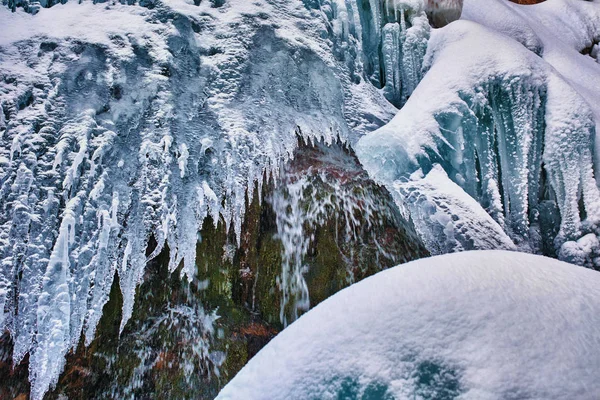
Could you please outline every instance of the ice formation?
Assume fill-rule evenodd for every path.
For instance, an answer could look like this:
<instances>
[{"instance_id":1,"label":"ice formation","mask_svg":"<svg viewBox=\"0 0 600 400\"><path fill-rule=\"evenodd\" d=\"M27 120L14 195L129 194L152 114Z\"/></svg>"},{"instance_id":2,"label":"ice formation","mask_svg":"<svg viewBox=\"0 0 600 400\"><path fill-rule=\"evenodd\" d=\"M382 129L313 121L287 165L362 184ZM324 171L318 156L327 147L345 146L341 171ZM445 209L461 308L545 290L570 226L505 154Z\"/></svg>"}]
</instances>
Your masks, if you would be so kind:
<instances>
[{"instance_id":1,"label":"ice formation","mask_svg":"<svg viewBox=\"0 0 600 400\"><path fill-rule=\"evenodd\" d=\"M600 117L599 100L600 71L594 61L578 52L600 35L600 8L599 3L563 0L528 8L501 1L491 1L483 8L477 1L466 1L462 20L432 33L425 61L426 75L407 103L390 123L360 140L356 152L369 172L380 181L395 189L401 206L406 197L402 193L403 182L423 186L408 177L420 169L426 176L436 163L441 165L451 180L457 184L448 197L463 197L466 193L479 203L521 250L566 255L571 244L561 250L563 244L595 231L600 214L600 195L594 177L594 143ZM480 240L481 226L486 225L476 207L471 214L449 211L452 218L472 218L470 229L455 233L474 241ZM427 220L420 228L426 242L436 242L440 238ZM430 188L441 196L445 187ZM484 242L482 248L495 248L495 244ZM547 26L558 27L556 32L550 32Z\"/></svg>"},{"instance_id":2,"label":"ice formation","mask_svg":"<svg viewBox=\"0 0 600 400\"><path fill-rule=\"evenodd\" d=\"M596 373L600 367L600 334L597 328L600 323L600 276L598 272L540 256L504 251L478 251L451 254L418 260L377 274L340 292L310 311L271 341L219 394L218 400L251 399L428 399L435 398L496 399L517 398L560 399L564 398L595 399L600 389Z\"/></svg>"},{"instance_id":3,"label":"ice formation","mask_svg":"<svg viewBox=\"0 0 600 400\"><path fill-rule=\"evenodd\" d=\"M183 263L182 274L194 275L197 234L207 214L233 228L239 238L247 197L267 174L275 174L297 145L297 137L322 138L329 143L338 137L352 143L362 134L384 124L396 110L385 98L400 106L421 79L421 65L430 31L421 1L260 1L144 2L139 5L5 1L0 13L0 199L0 330L8 330L14 342L14 362L19 363L29 352L32 398L39 399L56 381L64 363L64 354L84 337L87 344L92 340L116 272L124 299L121 330L132 314L136 292L147 262L168 247L171 272ZM149 237L155 238L157 246L146 254Z\"/></svg>"},{"instance_id":4,"label":"ice formation","mask_svg":"<svg viewBox=\"0 0 600 400\"><path fill-rule=\"evenodd\" d=\"M131 315L147 262L168 247L171 273L181 266L182 275L194 276L197 236L207 215L231 228L239 240L247 202L266 176L276 177L297 146L297 137L331 143L338 138L353 146L363 134L381 128L358 143L358 155L373 177L387 186L402 211L413 214L417 228L434 253L487 247L516 248L549 254L590 266L599 264L598 225L600 198L592 166L600 166L600 144L593 145L600 123L600 82L597 62L600 33L599 1L558 0L528 8L490 0L482 8L477 0L465 1L463 20L437 30L430 29L423 0L277 0L143 1L138 4L4 0L0 20L0 331L8 330L14 342L13 360L18 364L28 352L33 399L39 399L57 381L67 351L92 340L116 273L123 296L122 331ZM285 324L305 308L309 295L303 289L302 255L311 240L299 225L318 225L324 199L309 217L293 202L307 187L302 178L285 184L294 197L273 197L284 247L285 269L278 284L284 295L281 318ZM348 204L348 234L363 228L352 225L353 204ZM148 250L150 237L158 246Z\"/></svg>"}]
</instances>

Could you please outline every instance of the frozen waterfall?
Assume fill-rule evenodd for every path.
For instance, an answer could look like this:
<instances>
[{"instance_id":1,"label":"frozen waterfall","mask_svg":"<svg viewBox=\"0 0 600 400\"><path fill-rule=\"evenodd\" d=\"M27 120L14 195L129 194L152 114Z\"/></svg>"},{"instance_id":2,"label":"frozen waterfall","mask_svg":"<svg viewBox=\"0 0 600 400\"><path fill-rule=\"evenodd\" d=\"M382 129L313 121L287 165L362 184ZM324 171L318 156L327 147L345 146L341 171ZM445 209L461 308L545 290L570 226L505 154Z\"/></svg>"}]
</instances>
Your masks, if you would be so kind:
<instances>
[{"instance_id":1,"label":"frozen waterfall","mask_svg":"<svg viewBox=\"0 0 600 400\"><path fill-rule=\"evenodd\" d=\"M28 360L32 399L41 399L57 383L68 353L93 342L112 289L120 294L118 334L124 334L135 316L137 298L153 295L144 292L149 262L166 253L165 268L200 293L219 279L218 265L239 266L234 282L244 289L243 302L249 313L260 313L253 296L268 293L277 311L273 323L285 326L334 291L374 272L363 260L389 266L427 254L493 248L541 253L591 267L600 268L600 194L597 183L600 160L600 70L597 63L600 34L599 1L557 0L526 8L500 0L465 1L462 19L437 30L430 0L149 0L106 3L2 0L0 51L0 330L11 335L13 364ZM158 336L176 320L187 322L173 340L193 343L194 362L217 377L227 351L207 348L224 333L218 329L219 312L170 300L167 310L153 303L156 325L144 320L136 326ZM252 219L274 224L265 229L276 251L268 256L278 267L271 270L248 268L240 258L253 256L247 217L259 208L269 215ZM210 220L223 243L198 266L203 231L211 229ZM133 346L141 355L133 375L138 379L160 358ZM231 293L231 281L219 281L218 291ZM315 247L331 253L315 262ZM194 280L201 267L206 275L201 282ZM265 287L257 287L258 276L267 277ZM313 265L339 266L324 272ZM452 1L451 14L463 5ZM124 393L137 390L136 381Z\"/></svg>"},{"instance_id":2,"label":"frozen waterfall","mask_svg":"<svg viewBox=\"0 0 600 400\"><path fill-rule=\"evenodd\" d=\"M192 278L195 274L197 236L207 216L234 231L239 244L248 195L260 190L266 176L278 176L280 165L292 156L299 136L307 140L322 139L328 144L339 138L349 143L390 120L396 110L385 98L400 106L421 79L421 66L430 30L420 2L379 1L267 2L254 4L242 0L189 2L178 0L136 5L3 1L0 17L3 33L0 39L0 211L0 330L8 330L14 343L13 361L16 365L29 353L32 397L38 400L55 384L64 364L64 355L82 341L91 343L117 273L123 300L121 332L132 315L136 296L148 262L168 247L170 257L169 270ZM157 246L148 249L151 237Z\"/></svg>"}]
</instances>

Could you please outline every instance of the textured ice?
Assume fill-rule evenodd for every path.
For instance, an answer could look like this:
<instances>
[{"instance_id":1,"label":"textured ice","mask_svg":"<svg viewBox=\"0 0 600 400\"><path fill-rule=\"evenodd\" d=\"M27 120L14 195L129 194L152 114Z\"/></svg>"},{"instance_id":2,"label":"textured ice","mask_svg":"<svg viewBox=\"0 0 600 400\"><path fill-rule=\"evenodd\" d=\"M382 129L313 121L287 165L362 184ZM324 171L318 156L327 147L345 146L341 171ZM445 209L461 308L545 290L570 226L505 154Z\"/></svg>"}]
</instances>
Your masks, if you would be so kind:
<instances>
[{"instance_id":1,"label":"textured ice","mask_svg":"<svg viewBox=\"0 0 600 400\"><path fill-rule=\"evenodd\" d=\"M558 0L541 6L522 7L502 1L489 1L485 8L475 1L465 1L463 16L464 21L458 21L432 33L425 61L426 75L406 104L389 124L360 140L356 152L371 175L392 189L420 168L426 175L435 163L441 165L451 179L478 202L508 235L519 249L555 255L564 242L575 240L593 230L600 217L600 199L594 176L594 143L600 112L597 86L600 82L600 70L590 57L579 53L597 37L600 29L600 5L596 2ZM478 235L475 230L461 233L472 238ZM551 33L546 26L559 27ZM397 194L400 204L403 195Z\"/></svg>"},{"instance_id":2,"label":"textured ice","mask_svg":"<svg viewBox=\"0 0 600 400\"><path fill-rule=\"evenodd\" d=\"M117 272L123 299L122 330L132 314L136 292L147 262L168 246L171 272L183 263L182 274L194 275L197 234L207 214L216 222L222 221L239 236L247 198L268 174L277 174L280 164L290 158L297 145L297 134L306 139L321 138L328 144L339 137L348 143L389 121L396 109L385 98L400 106L419 82L429 29L421 1L310 1L243 0L188 2L181 0L143 2L139 5L5 1L0 13L0 217L0 330L8 329L14 342L14 362L19 363L29 352L32 398L39 399L56 381L64 363L64 354L82 340L91 342ZM150 236L156 240L156 249L146 249Z\"/></svg>"},{"instance_id":3,"label":"textured ice","mask_svg":"<svg viewBox=\"0 0 600 400\"><path fill-rule=\"evenodd\" d=\"M498 249L515 250L515 246L499 224L483 209L479 203L449 178L441 166L436 164L424 178L419 170L407 182L398 182L393 186L402 196L406 208L427 248L434 254L438 254L477 249Z\"/></svg>"},{"instance_id":4,"label":"textured ice","mask_svg":"<svg viewBox=\"0 0 600 400\"><path fill-rule=\"evenodd\" d=\"M418 260L380 273L338 293L303 316L264 347L219 394L218 400L251 399L422 399L441 398L486 399L528 398L535 399L596 399L600 388L596 373L600 367L600 334L597 328L600 323L600 276L598 272L544 257L505 251L476 251L451 254Z\"/></svg>"}]
</instances>

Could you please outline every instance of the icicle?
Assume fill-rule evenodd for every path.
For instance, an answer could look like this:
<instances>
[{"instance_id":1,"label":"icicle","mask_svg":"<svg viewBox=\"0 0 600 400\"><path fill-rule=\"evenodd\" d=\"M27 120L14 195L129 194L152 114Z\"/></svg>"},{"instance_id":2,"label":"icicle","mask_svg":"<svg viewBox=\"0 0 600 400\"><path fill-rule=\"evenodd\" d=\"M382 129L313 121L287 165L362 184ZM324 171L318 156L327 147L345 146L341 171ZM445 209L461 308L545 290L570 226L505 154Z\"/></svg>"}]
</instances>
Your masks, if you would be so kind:
<instances>
[{"instance_id":1,"label":"icicle","mask_svg":"<svg viewBox=\"0 0 600 400\"><path fill-rule=\"evenodd\" d=\"M42 399L46 391L56 383L59 375L63 368L65 361L64 355L70 346L70 331L71 297L69 292L70 268L70 250L75 238L76 218L76 208L80 206L80 198L75 198L67 205L63 218L56 243L52 253L42 282L42 286L38 302L36 347L31 356L30 367L31 397L35 400Z\"/></svg>"}]
</instances>

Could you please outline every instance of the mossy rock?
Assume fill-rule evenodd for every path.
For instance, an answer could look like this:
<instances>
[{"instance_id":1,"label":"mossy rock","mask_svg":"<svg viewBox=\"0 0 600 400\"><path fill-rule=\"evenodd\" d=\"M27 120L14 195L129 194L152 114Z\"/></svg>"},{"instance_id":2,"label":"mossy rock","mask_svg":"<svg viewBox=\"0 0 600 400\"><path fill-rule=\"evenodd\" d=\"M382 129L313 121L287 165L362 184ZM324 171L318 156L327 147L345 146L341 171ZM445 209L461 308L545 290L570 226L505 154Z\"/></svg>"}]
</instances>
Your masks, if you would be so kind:
<instances>
[{"instance_id":1,"label":"mossy rock","mask_svg":"<svg viewBox=\"0 0 600 400\"><path fill-rule=\"evenodd\" d=\"M227 232L223 221L205 220L197 245L196 274L191 280L180 277L180 271L168 272L169 253L167 248L148 264L142 284L137 289L134 313L120 334L122 302L118 276L114 279L109 301L105 306L95 337L88 348L82 344L67 356L67 362L56 388L47 394L47 399L129 398L158 399L211 399L263 347L284 327L280 312L283 306L285 315L301 314L305 310L293 310L294 302L284 304L281 285L282 268L291 268L284 260L285 247L282 241L281 218L289 209L275 207L275 198L298 200L297 207L303 218L301 227L308 244L300 260L312 307L343 288L383 269L427 255L410 222L402 218L387 191L370 180L351 151L340 143L310 145L302 142L300 148L277 180L267 179L260 197L256 191L248 202L239 247L233 232ZM0 342L4 355L0 362L0 373L10 377L0 388L0 398L28 396L27 361L12 369L10 337L6 336ZM290 186L304 178L304 186L299 198L291 199ZM316 208L319 214L314 216L304 214L313 212ZM347 209L349 200L352 204L351 212Z\"/></svg>"}]
</instances>

